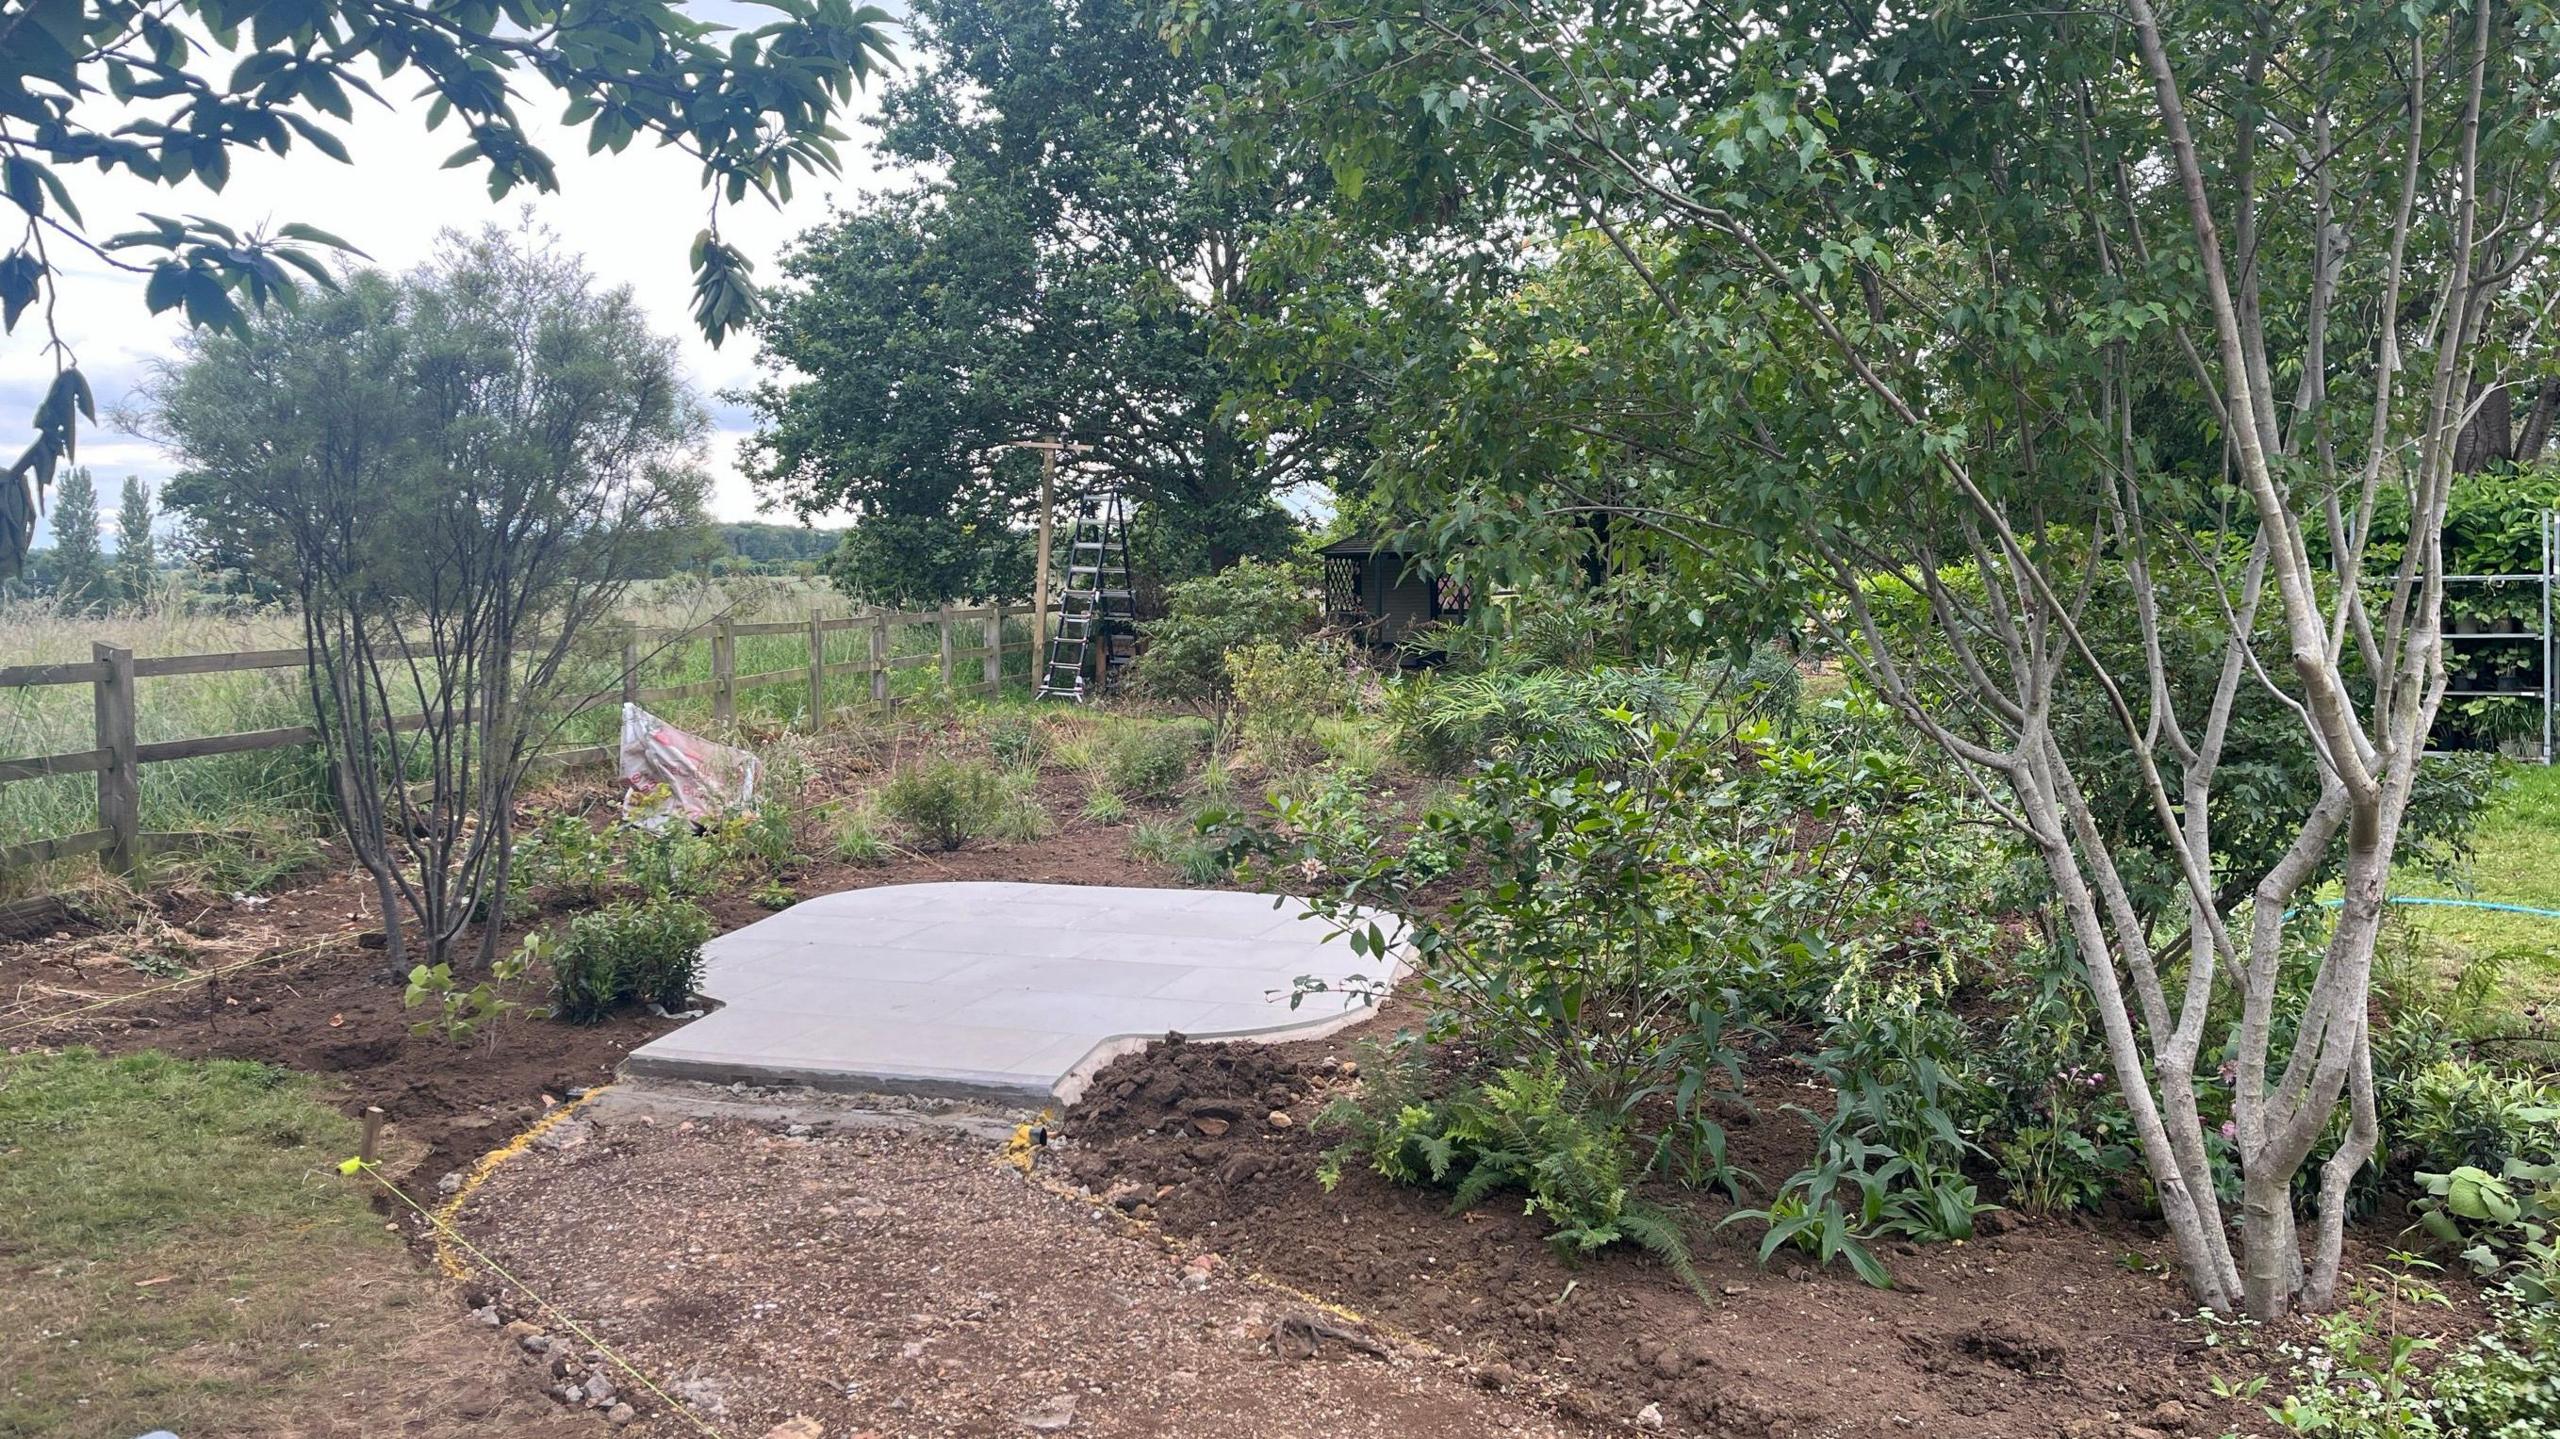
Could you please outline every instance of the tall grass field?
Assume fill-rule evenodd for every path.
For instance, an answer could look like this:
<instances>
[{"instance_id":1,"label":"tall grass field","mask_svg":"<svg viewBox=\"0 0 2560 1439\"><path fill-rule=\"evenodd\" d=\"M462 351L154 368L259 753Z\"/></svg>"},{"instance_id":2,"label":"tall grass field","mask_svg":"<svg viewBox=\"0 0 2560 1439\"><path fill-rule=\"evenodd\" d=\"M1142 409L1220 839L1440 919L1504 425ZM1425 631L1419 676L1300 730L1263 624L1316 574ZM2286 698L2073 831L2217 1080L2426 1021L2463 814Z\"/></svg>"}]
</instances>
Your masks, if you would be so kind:
<instances>
[{"instance_id":1,"label":"tall grass field","mask_svg":"<svg viewBox=\"0 0 2560 1439\"><path fill-rule=\"evenodd\" d=\"M305 746L146 764L139 770L142 830L235 836L232 858L255 867L305 857L328 823L319 749ZM130 649L138 658L300 647L301 623L291 611L172 602L128 614L73 614L42 600L0 603L0 665L86 662L99 641ZM285 668L136 680L136 737L146 743L308 724L311 709L302 670ZM751 578L659 581L634 592L623 617L648 629L681 630L708 625L721 614L748 623L853 613L846 598L811 580ZM85 684L0 688L0 759L86 751L96 745L92 689ZM808 723L807 637L791 634L738 637L733 670L741 677L786 671L783 679L737 693L736 713L743 731ZM0 783L0 847L97 828L95 776L78 774ZM557 722L545 749L610 743L618 735L619 650L602 635L579 663L572 692L601 694L608 703ZM638 686L651 689L708 680L713 674L708 633L678 642L650 641L640 651ZM852 724L870 701L868 674L859 670L828 675L823 698L829 724ZM82 862L0 872L0 903L60 886ZM870 634L858 626L825 635L826 661L857 665L869 656ZM932 655L940 644L934 625L906 625L890 630L892 656ZM651 706L666 718L697 729L711 726L712 700L706 695ZM893 694L903 698L929 693L940 683L936 666L921 664L891 672ZM981 673L974 657L958 661L954 681L965 690ZM954 636L963 655L983 643L973 625ZM1008 619L1007 643L1028 638L1028 620ZM1007 656L1008 675L1028 673L1024 654Z\"/></svg>"}]
</instances>

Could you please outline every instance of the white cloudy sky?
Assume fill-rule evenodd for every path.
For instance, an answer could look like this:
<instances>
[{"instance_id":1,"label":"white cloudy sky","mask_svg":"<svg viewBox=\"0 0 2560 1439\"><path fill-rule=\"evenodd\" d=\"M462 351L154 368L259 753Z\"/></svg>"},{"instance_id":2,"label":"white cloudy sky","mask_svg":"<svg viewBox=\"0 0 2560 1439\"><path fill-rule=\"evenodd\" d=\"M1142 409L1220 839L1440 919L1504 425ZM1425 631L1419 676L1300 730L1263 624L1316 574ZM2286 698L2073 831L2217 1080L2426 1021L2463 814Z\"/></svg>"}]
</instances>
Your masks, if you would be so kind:
<instances>
[{"instance_id":1,"label":"white cloudy sky","mask_svg":"<svg viewBox=\"0 0 2560 1439\"><path fill-rule=\"evenodd\" d=\"M708 461L718 481L710 508L719 519L792 519L788 512L759 517L752 488L735 472L734 451L752 426L746 412L715 397L753 375L754 337L735 334L717 351L691 326L688 251L708 206L695 162L638 140L621 155L588 156L583 135L555 123L562 104L537 78L518 77L522 112L561 175L558 192L489 201L481 168L439 169L465 138L454 123L429 133L409 75L378 83L392 110L359 99L355 122L338 128L355 161L344 166L299 143L289 156L235 150L232 179L219 195L195 186L172 190L82 168L66 173L94 239L132 227L136 211L203 214L242 229L294 220L314 224L366 250L377 265L397 271L425 259L444 228L513 221L526 206L605 282L631 285L661 331L678 337L692 378L715 417ZM151 316L142 303L143 277L122 273L57 241L53 257L68 270L58 316L104 411L129 399L153 363L173 355L181 327L174 313ZM855 133L840 180L805 184L780 211L755 197L723 211L722 234L757 262L759 279L771 280L785 242L826 217L831 199L872 185L867 126L845 126ZM37 316L30 313L0 347L0 447L13 457L28 439L27 421L52 374ZM102 508L112 514L116 487L127 473L156 485L174 466L158 446L106 424L83 435L79 458L97 476ZM687 9L700 19L760 23L746 6L699 0ZM855 111L868 114L877 80Z\"/></svg>"}]
</instances>

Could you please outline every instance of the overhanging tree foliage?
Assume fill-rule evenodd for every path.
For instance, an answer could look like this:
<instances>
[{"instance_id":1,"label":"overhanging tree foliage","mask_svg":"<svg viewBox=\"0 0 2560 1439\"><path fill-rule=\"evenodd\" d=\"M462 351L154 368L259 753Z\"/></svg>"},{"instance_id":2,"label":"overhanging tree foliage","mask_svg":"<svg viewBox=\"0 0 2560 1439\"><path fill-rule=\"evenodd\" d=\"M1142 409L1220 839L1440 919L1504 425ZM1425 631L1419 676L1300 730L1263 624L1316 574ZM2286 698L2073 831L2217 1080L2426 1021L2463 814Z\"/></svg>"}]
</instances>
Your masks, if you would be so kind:
<instances>
[{"instance_id":1,"label":"overhanging tree foliage","mask_svg":"<svg viewBox=\"0 0 2560 1439\"><path fill-rule=\"evenodd\" d=\"M246 335L199 335L156 393L156 425L187 466L162 495L193 526L226 532L246 565L293 596L303 621L313 713L330 761L330 792L355 855L374 879L395 975L413 931L429 965L450 962L467 933L505 894L516 788L579 688L581 645L634 578L663 572L672 553L698 539L704 412L684 388L673 343L651 334L629 290L597 291L576 260L494 230L449 240L437 260L403 281L365 272L325 299L253 315ZM500 925L481 924L476 952L483 967L495 957Z\"/></svg>"},{"instance_id":2,"label":"overhanging tree foliage","mask_svg":"<svg viewBox=\"0 0 2560 1439\"><path fill-rule=\"evenodd\" d=\"M359 103L387 104L373 79L418 85L430 129L455 120L465 140L446 166L483 165L493 200L519 185L557 189L556 169L520 120L518 83L527 73L570 97L562 122L586 132L590 149L619 151L644 133L701 161L713 218L693 244L697 321L715 343L750 317L757 302L746 259L718 238L717 207L754 193L787 199L797 176L838 170L832 115L887 57L884 11L845 0L759 0L779 17L750 31L696 21L670 0L563 6L547 0L474 0L427 6L383 0L0 0L0 190L24 219L15 247L0 255L0 319L12 333L32 307L44 323L54 378L33 419L34 439L0 482L0 577L17 571L46 485L75 452L80 421L96 419L93 394L59 328L58 249L150 277L144 299L153 314L177 309L189 326L244 333L250 312L331 278L319 255L347 242L297 222L246 233L211 217L143 215L144 227L99 239L76 201L79 167L124 172L167 187L224 188L235 149L290 152L297 141L340 163L352 159L338 132Z\"/></svg>"},{"instance_id":3,"label":"overhanging tree foliage","mask_svg":"<svg viewBox=\"0 0 2560 1439\"><path fill-rule=\"evenodd\" d=\"M1077 472L1120 481L1198 549L1172 570L1270 549L1286 538L1274 494L1343 477L1352 439L1321 405L1300 406L1292 429L1271 432L1253 402L1259 383L1217 348L1223 331L1284 306L1297 270L1254 262L1256 236L1330 187L1284 163L1226 167L1211 146L1201 102L1254 77L1257 52L1240 42L1172 50L1131 0L922 0L913 11L920 73L885 92L882 150L914 176L806 237L783 263L791 284L758 323L768 377L746 396L764 423L747 456L762 493L810 515L852 506L877 544L856 535L837 570L849 589L890 598L951 598L959 585L1024 582L1020 573L984 574L959 561L1000 542L1037 488L1037 457L1002 446L1053 436L1077 445Z\"/></svg>"},{"instance_id":4,"label":"overhanging tree foliage","mask_svg":"<svg viewBox=\"0 0 2560 1439\"><path fill-rule=\"evenodd\" d=\"M2543 3L2418 3L2393 8L2199 3L2102 11L1716 4L1678 12L1565 3L1446 9L1409 0L1317 0L1237 13L1278 54L1264 114L1323 131L1338 168L1365 176L1365 202L1343 208L1353 234L1423 231L1449 275L1502 274L1445 327L1346 320L1319 345L1394 380L1408 431L1388 466L1439 515L1438 540L1487 564L1548 560L1592 511L1702 593L1746 572L1832 596L1843 644L1871 683L2042 856L2188 1283L2200 1303L2267 1316L2336 1297L2348 1184L2377 1147L2367 1015L2375 934L2445 686L2440 631L2443 509L2477 397L2533 372L2550 285L2555 17ZM2228 1075L2243 1196L2236 1216L2221 1208L2197 1095ZM2242 724L2260 746L2280 727L2302 759L2294 792L2233 761ZM2296 914L2329 875L2344 901L2322 936ZM2309 1242L2297 1234L2296 1177L2321 1154ZM2409 516L2405 549L2374 543L2389 496ZM1507 220L1546 235L1523 262Z\"/></svg>"}]
</instances>

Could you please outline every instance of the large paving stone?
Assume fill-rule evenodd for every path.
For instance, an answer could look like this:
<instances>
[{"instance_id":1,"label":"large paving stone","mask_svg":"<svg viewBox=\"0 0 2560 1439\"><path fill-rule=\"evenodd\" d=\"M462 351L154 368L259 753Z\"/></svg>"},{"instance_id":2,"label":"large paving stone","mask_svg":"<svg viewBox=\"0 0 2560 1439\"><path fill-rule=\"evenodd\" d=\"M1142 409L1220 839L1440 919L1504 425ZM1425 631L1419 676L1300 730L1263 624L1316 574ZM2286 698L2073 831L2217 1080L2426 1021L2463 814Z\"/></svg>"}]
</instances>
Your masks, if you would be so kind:
<instances>
[{"instance_id":1,"label":"large paving stone","mask_svg":"<svg viewBox=\"0 0 2560 1439\"><path fill-rule=\"evenodd\" d=\"M1377 962L1362 960L1293 900L1231 892L975 882L879 886L817 897L710 943L703 990L718 1005L711 1013L632 1052L622 1067L631 1076L796 1084L828 1089L1021 1103L1072 1102L1092 1073L1113 1057L1173 1029L1196 1038L1303 1038L1356 1022L1371 1011L1355 994L1318 994L1289 1005L1297 979L1392 981Z\"/></svg>"}]
</instances>

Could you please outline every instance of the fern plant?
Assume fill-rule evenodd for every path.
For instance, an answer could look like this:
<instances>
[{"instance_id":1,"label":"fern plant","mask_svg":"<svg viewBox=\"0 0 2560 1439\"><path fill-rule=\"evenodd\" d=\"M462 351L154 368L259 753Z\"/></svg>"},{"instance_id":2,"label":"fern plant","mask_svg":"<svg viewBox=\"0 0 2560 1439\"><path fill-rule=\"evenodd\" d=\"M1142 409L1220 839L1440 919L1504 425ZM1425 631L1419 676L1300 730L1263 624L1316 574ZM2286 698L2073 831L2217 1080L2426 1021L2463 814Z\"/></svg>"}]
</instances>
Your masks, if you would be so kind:
<instances>
[{"instance_id":1,"label":"fern plant","mask_svg":"<svg viewBox=\"0 0 2560 1439\"><path fill-rule=\"evenodd\" d=\"M1544 1217L1553 1227L1548 1239L1562 1252L1587 1253L1626 1241L1656 1256L1679 1279L1706 1298L1677 1216L1636 1196L1635 1184L1643 1177L1625 1125L1577 1106L1552 1058L1531 1066L1498 1070L1492 1078L1450 1103L1445 1139L1469 1164L1453 1195L1452 1212L1473 1208L1498 1191L1525 1191L1528 1212Z\"/></svg>"},{"instance_id":2,"label":"fern plant","mask_svg":"<svg viewBox=\"0 0 2560 1439\"><path fill-rule=\"evenodd\" d=\"M1452 773L1485 756L1511 759L1525 772L1539 776L1569 774L1589 765L1609 769L1625 762L1641 737L1656 723L1676 723L1705 703L1703 694L1681 678L1651 667L1583 670L1500 671L1405 682L1396 689L1389 706L1408 756L1424 768Z\"/></svg>"},{"instance_id":3,"label":"fern plant","mask_svg":"<svg viewBox=\"0 0 2560 1439\"><path fill-rule=\"evenodd\" d=\"M1696 1269L1679 1216L1637 1195L1645 1168L1624 1122L1583 1103L1551 1058L1503 1070L1443 1102L1426 1099L1423 1066L1407 1057L1390 1057L1366 1069L1373 1077L1362 1100L1338 1099L1318 1115L1317 1125L1346 1133L1346 1141L1328 1154L1317 1178L1330 1190L1347 1160L1358 1157L1379 1175L1399 1183L1450 1187L1452 1213L1470 1210L1503 1192L1523 1193L1527 1212L1548 1222L1550 1243L1566 1255L1585 1254L1625 1242L1647 1251L1702 1298L1712 1301Z\"/></svg>"}]
</instances>

